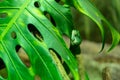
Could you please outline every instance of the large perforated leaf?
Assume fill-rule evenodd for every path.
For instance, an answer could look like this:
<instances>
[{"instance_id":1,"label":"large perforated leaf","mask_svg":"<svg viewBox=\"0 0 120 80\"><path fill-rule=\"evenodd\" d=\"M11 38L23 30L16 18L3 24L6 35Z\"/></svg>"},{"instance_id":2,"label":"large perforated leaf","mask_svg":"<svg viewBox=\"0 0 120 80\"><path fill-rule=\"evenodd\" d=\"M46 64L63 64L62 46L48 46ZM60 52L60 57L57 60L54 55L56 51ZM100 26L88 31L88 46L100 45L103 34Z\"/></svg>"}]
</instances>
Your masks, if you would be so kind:
<instances>
[{"instance_id":1,"label":"large perforated leaf","mask_svg":"<svg viewBox=\"0 0 120 80\"><path fill-rule=\"evenodd\" d=\"M79 80L78 70L77 65L77 63L75 59L69 50L67 49L65 44L59 32L56 27L54 27L51 23L44 15L44 9L50 13L52 16L55 11L55 16L53 16L56 22L57 26L61 26L60 24L63 24L64 21L64 27L68 28L64 29L66 31L63 31L63 27L61 27L60 31L62 31L66 34L69 35L71 34L72 26L71 20L68 20L69 17L65 17L70 16L69 11L67 8L58 5L55 1L51 0L4 0L0 0L0 57L4 62L6 66L8 74L7 80L34 80L36 76L38 76L43 80L63 80L63 76L64 77L60 71L49 50L52 50L57 54L62 57L62 58L66 63L70 69L75 79L75 80ZM21 60L17 53L17 48L22 47L28 56L30 61L30 67L27 67ZM62 20L58 21L58 19L61 19L62 17L63 21ZM0 79L4 79L4 78L0 76ZM62 11L57 11L60 10ZM67 14L68 11L68 15Z\"/></svg>"}]
</instances>

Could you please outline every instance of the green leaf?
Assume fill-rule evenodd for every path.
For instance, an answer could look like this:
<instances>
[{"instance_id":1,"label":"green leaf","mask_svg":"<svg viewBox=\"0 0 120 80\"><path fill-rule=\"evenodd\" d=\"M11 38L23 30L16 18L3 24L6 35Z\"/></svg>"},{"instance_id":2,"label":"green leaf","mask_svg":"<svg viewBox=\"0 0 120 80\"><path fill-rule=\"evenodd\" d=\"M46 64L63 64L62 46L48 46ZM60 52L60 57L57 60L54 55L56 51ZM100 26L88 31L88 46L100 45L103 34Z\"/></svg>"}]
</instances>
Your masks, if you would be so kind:
<instances>
[{"instance_id":1,"label":"green leaf","mask_svg":"<svg viewBox=\"0 0 120 80\"><path fill-rule=\"evenodd\" d=\"M66 5L61 5L56 2L57 1L51 0L42 0L40 1L41 5L41 10L45 12L47 12L51 15L55 22L56 26L62 34L65 34L70 37L71 36L72 28L73 30L73 25L72 18L69 6L68 5L64 6Z\"/></svg>"},{"instance_id":2,"label":"green leaf","mask_svg":"<svg viewBox=\"0 0 120 80\"><path fill-rule=\"evenodd\" d=\"M113 49L119 42L120 38L120 35L119 34L110 24L103 16L97 8L88 0L64 0L62 1L66 2L66 4L73 6L80 12L86 15L92 19L98 26L100 28L102 39L103 44L102 47L101 52L103 50L105 42L105 38L104 33L105 35L104 28L102 22L102 21L106 23L108 26L108 27L110 30L112 34L113 41L112 42L111 48L109 50Z\"/></svg>"},{"instance_id":3,"label":"green leaf","mask_svg":"<svg viewBox=\"0 0 120 80\"><path fill-rule=\"evenodd\" d=\"M41 3L41 7L44 3L48 5L48 1L44 2L44 0L40 0L36 2L36 0L22 0L18 1L14 0L5 1L7 0L3 0L1 1L0 2L0 57L4 62L6 66L8 74L8 76L7 80L34 80L35 76L41 76L39 77L43 80L63 80L62 72L61 74L60 71L57 67L57 65L52 57L52 56L49 51L49 49L53 49L56 53L57 54L61 56L62 58L66 63L70 69L75 79L75 80L79 80L79 77L77 63L74 57L70 51L70 50L67 49L65 44L59 32L44 15L43 13L44 12L39 9ZM30 67L28 67L24 64L23 63L17 54L16 49L18 45L22 47L25 51L29 58L30 62ZM41 36L37 37L36 32L32 32L32 30L37 30L37 31L40 35ZM53 2L49 0L49 5L52 4L53 6ZM50 6L46 5L48 9L49 7L52 9ZM64 23L61 21L59 21L60 24ZM67 33L71 32L68 29ZM63 13L65 15L66 13L67 12ZM1 80L3 78L1 77L0 77ZM57 20L57 16L56 14L56 18ZM67 21L65 24L67 25ZM61 14L60 12L58 15ZM58 4L55 5L58 6ZM53 12L55 11L56 13L55 9ZM14 79L13 77L14 75Z\"/></svg>"},{"instance_id":4,"label":"green leaf","mask_svg":"<svg viewBox=\"0 0 120 80\"><path fill-rule=\"evenodd\" d=\"M87 72L85 72L85 80L90 80Z\"/></svg>"}]
</instances>

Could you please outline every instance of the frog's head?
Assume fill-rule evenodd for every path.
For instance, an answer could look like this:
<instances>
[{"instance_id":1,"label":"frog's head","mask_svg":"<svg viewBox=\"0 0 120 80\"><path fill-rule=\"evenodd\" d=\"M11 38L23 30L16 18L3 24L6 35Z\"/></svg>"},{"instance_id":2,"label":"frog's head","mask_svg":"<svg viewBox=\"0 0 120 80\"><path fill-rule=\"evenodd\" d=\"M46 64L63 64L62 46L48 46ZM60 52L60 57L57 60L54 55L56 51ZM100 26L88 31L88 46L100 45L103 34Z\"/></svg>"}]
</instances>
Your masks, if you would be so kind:
<instances>
[{"instance_id":1,"label":"frog's head","mask_svg":"<svg viewBox=\"0 0 120 80\"><path fill-rule=\"evenodd\" d=\"M78 30L74 30L72 31L71 40L71 45L79 45L80 44L82 40L80 36L80 34Z\"/></svg>"}]
</instances>

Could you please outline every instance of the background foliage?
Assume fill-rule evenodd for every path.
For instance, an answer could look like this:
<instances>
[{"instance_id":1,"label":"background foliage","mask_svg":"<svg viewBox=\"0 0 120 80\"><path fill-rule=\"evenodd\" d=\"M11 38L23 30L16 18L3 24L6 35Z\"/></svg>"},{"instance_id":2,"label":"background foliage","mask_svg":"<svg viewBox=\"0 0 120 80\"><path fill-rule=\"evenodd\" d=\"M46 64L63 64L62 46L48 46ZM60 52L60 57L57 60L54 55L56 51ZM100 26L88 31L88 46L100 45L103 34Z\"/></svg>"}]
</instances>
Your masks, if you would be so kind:
<instances>
[{"instance_id":1,"label":"background foliage","mask_svg":"<svg viewBox=\"0 0 120 80\"><path fill-rule=\"evenodd\" d=\"M82 38L87 39L91 41L101 42L101 36L98 28L96 24L89 18L84 15L77 13L79 12L74 9L71 10L73 10L73 14L76 14L72 16L75 18L73 18L74 20L75 27L80 30L82 37ZM116 27L116 30L120 32L120 22L119 24L120 19L120 15L119 4L119 0L92 0L92 1L101 12L105 17L113 26L115 29ZM110 36L109 37L110 33L108 29L107 31L108 28L104 28L107 30L105 32L107 37L106 40L107 43L111 43L111 39L112 40ZM94 34L95 33L97 34Z\"/></svg>"}]
</instances>

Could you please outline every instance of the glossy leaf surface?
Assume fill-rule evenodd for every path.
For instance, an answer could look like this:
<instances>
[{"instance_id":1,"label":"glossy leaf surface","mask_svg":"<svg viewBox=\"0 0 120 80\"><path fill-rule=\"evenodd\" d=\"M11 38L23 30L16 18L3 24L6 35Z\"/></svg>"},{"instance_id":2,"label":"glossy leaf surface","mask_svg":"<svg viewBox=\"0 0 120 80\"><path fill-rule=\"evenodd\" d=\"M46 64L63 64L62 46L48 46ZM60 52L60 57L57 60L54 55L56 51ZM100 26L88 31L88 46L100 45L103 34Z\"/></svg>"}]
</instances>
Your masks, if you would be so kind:
<instances>
[{"instance_id":1,"label":"glossy leaf surface","mask_svg":"<svg viewBox=\"0 0 120 80\"><path fill-rule=\"evenodd\" d=\"M8 74L7 80L34 80L35 78L35 76L39 76L42 80L63 80L63 77L65 77L61 75L60 71L57 67L57 65L53 59L52 60L52 56L49 51L51 49L55 51L56 53L57 54L62 57L62 58L66 63L70 69L75 79L75 80L79 80L78 70L77 65L77 63L75 59L69 50L67 49L65 44L59 32L56 27L54 27L48 19L44 16L44 11L40 9L42 8L41 7L45 8L49 8L52 10L56 12L56 8L57 9L59 5L52 0L37 0L39 1L33 0L18 0L20 1L12 0L1 0L0 3L0 57L4 62L6 66ZM17 54L17 46L21 46L25 51L29 58L30 62L30 67L27 67L21 60ZM65 12L62 12L56 13L57 15L55 15L54 19L56 20L63 16L65 17L67 13L67 9L63 7L59 7L60 10L65 9ZM64 18L66 19L63 18L65 26L69 26L68 21L69 23L68 19ZM64 32L68 35L70 35L71 29L70 27L68 31L62 31ZM61 26L60 24L63 24L63 21L56 21L56 25L57 24ZM53 6L53 4L55 8L53 8L49 6ZM52 14L51 10L50 12L50 14ZM0 77L1 80L3 78L1 77ZM64 29L67 30L67 29L68 28ZM39 36L36 35L39 34ZM38 31L33 31L36 30Z\"/></svg>"},{"instance_id":2,"label":"glossy leaf surface","mask_svg":"<svg viewBox=\"0 0 120 80\"><path fill-rule=\"evenodd\" d=\"M62 34L65 34L70 37L71 36L72 28L73 30L73 25L72 18L69 6L67 5L68 6L61 5L54 0L40 0L41 6L41 8L40 9L45 12L49 13L52 17L54 19L55 23L54 23L58 29Z\"/></svg>"}]
</instances>

